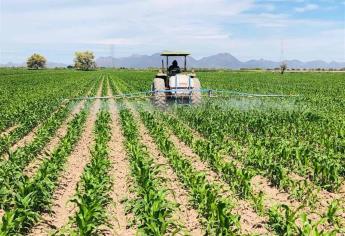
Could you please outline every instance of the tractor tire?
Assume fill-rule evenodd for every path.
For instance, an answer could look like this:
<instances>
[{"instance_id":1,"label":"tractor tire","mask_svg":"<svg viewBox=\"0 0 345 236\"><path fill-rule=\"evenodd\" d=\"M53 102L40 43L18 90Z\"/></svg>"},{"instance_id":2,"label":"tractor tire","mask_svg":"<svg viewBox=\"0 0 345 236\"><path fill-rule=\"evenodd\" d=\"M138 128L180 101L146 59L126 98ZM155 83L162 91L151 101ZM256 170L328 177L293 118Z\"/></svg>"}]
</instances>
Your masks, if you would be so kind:
<instances>
[{"instance_id":1,"label":"tractor tire","mask_svg":"<svg viewBox=\"0 0 345 236\"><path fill-rule=\"evenodd\" d=\"M153 105L159 108L165 108L166 106L167 101L165 92L155 92L161 90L165 90L165 83L164 79L159 78L155 78L152 87L154 88L152 89L154 92L152 101L153 103Z\"/></svg>"},{"instance_id":2,"label":"tractor tire","mask_svg":"<svg viewBox=\"0 0 345 236\"><path fill-rule=\"evenodd\" d=\"M190 96L191 102L191 104L194 105L199 105L201 102L202 98L200 88L201 90L201 85L199 79L197 78L193 78L194 85L193 89L198 91L193 91L191 97Z\"/></svg>"}]
</instances>

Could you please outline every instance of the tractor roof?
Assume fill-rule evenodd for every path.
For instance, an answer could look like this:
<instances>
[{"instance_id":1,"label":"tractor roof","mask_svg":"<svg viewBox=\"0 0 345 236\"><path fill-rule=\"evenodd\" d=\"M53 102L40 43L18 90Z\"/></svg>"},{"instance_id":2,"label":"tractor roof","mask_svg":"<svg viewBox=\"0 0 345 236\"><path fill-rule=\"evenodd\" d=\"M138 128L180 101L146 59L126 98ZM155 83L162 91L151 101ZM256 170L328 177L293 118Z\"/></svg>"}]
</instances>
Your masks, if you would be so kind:
<instances>
[{"instance_id":1,"label":"tractor roof","mask_svg":"<svg viewBox=\"0 0 345 236\"><path fill-rule=\"evenodd\" d=\"M190 55L190 53L179 51L174 51L176 52L170 51L165 51L161 53L161 56L186 56Z\"/></svg>"}]
</instances>

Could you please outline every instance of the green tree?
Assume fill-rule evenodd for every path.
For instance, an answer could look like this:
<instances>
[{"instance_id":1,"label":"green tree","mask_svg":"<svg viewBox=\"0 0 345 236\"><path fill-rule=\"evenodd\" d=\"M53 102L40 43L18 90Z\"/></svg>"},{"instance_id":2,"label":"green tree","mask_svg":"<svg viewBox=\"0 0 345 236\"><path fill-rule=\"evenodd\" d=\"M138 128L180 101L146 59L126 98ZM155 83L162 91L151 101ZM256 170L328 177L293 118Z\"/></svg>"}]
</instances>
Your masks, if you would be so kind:
<instances>
[{"instance_id":1,"label":"green tree","mask_svg":"<svg viewBox=\"0 0 345 236\"><path fill-rule=\"evenodd\" d=\"M44 68L46 64L46 58L43 56L39 54L34 53L34 54L30 56L27 60L27 67L31 69L35 69Z\"/></svg>"},{"instance_id":2,"label":"green tree","mask_svg":"<svg viewBox=\"0 0 345 236\"><path fill-rule=\"evenodd\" d=\"M86 51L82 52L75 52L75 56L74 61L75 64L74 67L79 70L91 70L96 68L96 64L94 60L94 56L93 52L89 51Z\"/></svg>"}]
</instances>

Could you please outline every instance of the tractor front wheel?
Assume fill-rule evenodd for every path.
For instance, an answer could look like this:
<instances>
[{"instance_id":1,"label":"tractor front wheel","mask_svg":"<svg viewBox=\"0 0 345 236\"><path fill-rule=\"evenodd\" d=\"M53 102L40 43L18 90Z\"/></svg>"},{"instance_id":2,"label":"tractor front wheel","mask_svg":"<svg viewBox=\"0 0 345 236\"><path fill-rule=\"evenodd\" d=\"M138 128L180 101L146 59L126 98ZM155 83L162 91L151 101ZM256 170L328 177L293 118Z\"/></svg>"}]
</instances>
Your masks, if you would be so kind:
<instances>
[{"instance_id":1,"label":"tractor front wheel","mask_svg":"<svg viewBox=\"0 0 345 236\"><path fill-rule=\"evenodd\" d=\"M154 94L153 95L152 102L153 100L153 105L160 108L165 108L166 106L166 95L164 91L165 89L165 83L164 79L159 78L155 78L153 82L153 89L152 89Z\"/></svg>"},{"instance_id":2,"label":"tractor front wheel","mask_svg":"<svg viewBox=\"0 0 345 236\"><path fill-rule=\"evenodd\" d=\"M200 82L198 78L193 78L193 82L194 86L193 85L193 90L196 90L194 91L193 91L190 98L191 100L191 104L194 105L199 105L201 102L201 97L202 99L201 92L201 86Z\"/></svg>"}]
</instances>

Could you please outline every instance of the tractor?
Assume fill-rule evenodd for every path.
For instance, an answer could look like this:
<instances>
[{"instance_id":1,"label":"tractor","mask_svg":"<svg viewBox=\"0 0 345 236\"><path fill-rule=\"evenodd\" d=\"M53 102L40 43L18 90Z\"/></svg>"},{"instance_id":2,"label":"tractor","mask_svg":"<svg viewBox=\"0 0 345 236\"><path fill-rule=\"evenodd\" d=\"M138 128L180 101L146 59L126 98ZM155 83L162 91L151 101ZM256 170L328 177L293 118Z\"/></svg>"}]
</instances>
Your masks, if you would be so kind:
<instances>
[{"instance_id":1,"label":"tractor","mask_svg":"<svg viewBox=\"0 0 345 236\"><path fill-rule=\"evenodd\" d=\"M152 92L152 101L155 106L162 108L166 107L169 102L173 101L180 104L188 104L197 105L201 103L201 87L200 82L193 70L189 72L187 70L187 56L191 54L184 52L163 52L160 56L165 57L166 67L164 69L164 58L162 61L162 66L161 70L157 73L153 81L151 90ZM169 58L172 57L177 58L181 57L184 58L184 66L181 70L179 67L175 68L169 68Z\"/></svg>"}]
</instances>

